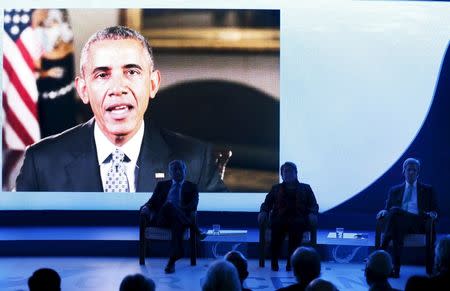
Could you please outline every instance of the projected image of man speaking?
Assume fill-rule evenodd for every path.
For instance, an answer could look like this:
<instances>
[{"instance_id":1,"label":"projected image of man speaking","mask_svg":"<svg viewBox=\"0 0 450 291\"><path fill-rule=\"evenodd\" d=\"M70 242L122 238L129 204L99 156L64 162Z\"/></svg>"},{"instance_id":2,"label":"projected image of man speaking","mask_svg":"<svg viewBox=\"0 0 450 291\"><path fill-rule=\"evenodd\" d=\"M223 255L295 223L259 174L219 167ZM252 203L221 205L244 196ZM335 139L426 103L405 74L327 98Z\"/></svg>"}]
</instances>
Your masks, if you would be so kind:
<instances>
[{"instance_id":1,"label":"projected image of man speaking","mask_svg":"<svg viewBox=\"0 0 450 291\"><path fill-rule=\"evenodd\" d=\"M136 31L122 26L114 26L99 31L89 38L82 51L80 59L80 74L75 81L78 93L83 102L90 105L94 115L89 121L57 135L42 140L27 149L24 162L17 179L16 187L18 191L60 191L151 192L154 188L158 178L164 178L162 171L171 160L177 159L184 160L190 170L188 179L195 182L201 191L224 191L226 188L219 176L210 145L188 137L160 128L149 119L143 117L151 99L155 97L161 83L161 73L155 68L152 50L146 39Z\"/></svg>"}]
</instances>

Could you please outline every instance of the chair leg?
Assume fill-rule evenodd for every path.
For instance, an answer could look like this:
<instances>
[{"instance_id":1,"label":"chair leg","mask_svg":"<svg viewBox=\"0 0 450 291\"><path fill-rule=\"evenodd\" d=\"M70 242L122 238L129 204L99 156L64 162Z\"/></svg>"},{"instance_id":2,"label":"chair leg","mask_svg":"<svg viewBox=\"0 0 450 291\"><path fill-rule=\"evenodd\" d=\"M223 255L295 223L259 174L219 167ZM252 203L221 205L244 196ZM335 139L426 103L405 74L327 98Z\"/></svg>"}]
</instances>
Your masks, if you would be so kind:
<instances>
[{"instance_id":1,"label":"chair leg","mask_svg":"<svg viewBox=\"0 0 450 291\"><path fill-rule=\"evenodd\" d=\"M196 265L197 251L197 236L195 232L191 229L190 230L190 258L191 266L195 266Z\"/></svg>"},{"instance_id":2,"label":"chair leg","mask_svg":"<svg viewBox=\"0 0 450 291\"><path fill-rule=\"evenodd\" d=\"M141 238L139 242L139 264L141 265L145 265L146 250L147 246L146 240L145 238Z\"/></svg>"},{"instance_id":3,"label":"chair leg","mask_svg":"<svg viewBox=\"0 0 450 291\"><path fill-rule=\"evenodd\" d=\"M266 246L265 231L266 231L265 227L261 227L259 230L259 267L265 267L265 244Z\"/></svg>"},{"instance_id":4,"label":"chair leg","mask_svg":"<svg viewBox=\"0 0 450 291\"><path fill-rule=\"evenodd\" d=\"M429 221L427 226L426 239L426 271L428 275L431 275L433 271L434 257L434 242L435 238L434 229L434 225L433 221Z\"/></svg>"},{"instance_id":5,"label":"chair leg","mask_svg":"<svg viewBox=\"0 0 450 291\"><path fill-rule=\"evenodd\" d=\"M376 223L375 240L375 249L380 249L381 247L381 242L382 224L381 219L378 219Z\"/></svg>"},{"instance_id":6,"label":"chair leg","mask_svg":"<svg viewBox=\"0 0 450 291\"><path fill-rule=\"evenodd\" d=\"M312 246L315 247L317 246L317 228L310 230L311 238L310 238Z\"/></svg>"}]
</instances>

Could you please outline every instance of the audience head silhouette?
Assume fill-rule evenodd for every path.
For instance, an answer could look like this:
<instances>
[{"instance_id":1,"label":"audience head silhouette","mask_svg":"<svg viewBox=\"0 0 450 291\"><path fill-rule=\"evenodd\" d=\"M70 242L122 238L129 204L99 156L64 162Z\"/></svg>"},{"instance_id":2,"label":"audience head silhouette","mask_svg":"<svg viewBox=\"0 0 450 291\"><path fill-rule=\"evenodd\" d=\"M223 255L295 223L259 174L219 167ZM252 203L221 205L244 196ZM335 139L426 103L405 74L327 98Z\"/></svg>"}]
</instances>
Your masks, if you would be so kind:
<instances>
[{"instance_id":1,"label":"audience head silhouette","mask_svg":"<svg viewBox=\"0 0 450 291\"><path fill-rule=\"evenodd\" d=\"M440 240L436 246L435 253L435 268L438 273L449 273L450 269L450 235L447 235Z\"/></svg>"},{"instance_id":2,"label":"audience head silhouette","mask_svg":"<svg viewBox=\"0 0 450 291\"><path fill-rule=\"evenodd\" d=\"M249 274L248 269L248 264L247 260L240 251L231 251L226 254L224 258L226 260L234 265L238 272L239 280L240 278L241 284L242 284Z\"/></svg>"},{"instance_id":3,"label":"audience head silhouette","mask_svg":"<svg viewBox=\"0 0 450 291\"><path fill-rule=\"evenodd\" d=\"M386 282L392 270L392 263L391 256L386 251L382 250L378 250L369 255L368 260L366 264L365 273L366 280L369 285L380 282Z\"/></svg>"},{"instance_id":4,"label":"audience head silhouette","mask_svg":"<svg viewBox=\"0 0 450 291\"><path fill-rule=\"evenodd\" d=\"M405 287L405 291L424 291L431 290L430 285L431 283L429 278L424 276L414 275L416 276L411 276L408 280Z\"/></svg>"},{"instance_id":5,"label":"audience head silhouette","mask_svg":"<svg viewBox=\"0 0 450 291\"><path fill-rule=\"evenodd\" d=\"M177 182L181 182L185 179L186 175L186 167L187 169L185 162L181 160L174 160L169 163L169 173L172 179Z\"/></svg>"},{"instance_id":6,"label":"audience head silhouette","mask_svg":"<svg viewBox=\"0 0 450 291\"><path fill-rule=\"evenodd\" d=\"M207 272L206 277L203 283L202 288L203 291L232 291L241 290L241 285L237 271L233 264L224 260L220 260L211 264Z\"/></svg>"},{"instance_id":7,"label":"audience head silhouette","mask_svg":"<svg viewBox=\"0 0 450 291\"><path fill-rule=\"evenodd\" d=\"M60 284L61 286L61 279L59 275L55 270L48 268L42 268L35 271L32 276L28 280L29 291L60 291L61 289Z\"/></svg>"},{"instance_id":8,"label":"audience head silhouette","mask_svg":"<svg viewBox=\"0 0 450 291\"><path fill-rule=\"evenodd\" d=\"M308 247L298 247L294 252L291 257L291 263L295 277L296 277L297 281L305 285L309 284L313 280L319 277L321 270L321 266L320 257L316 250L312 248Z\"/></svg>"},{"instance_id":9,"label":"audience head silhouette","mask_svg":"<svg viewBox=\"0 0 450 291\"><path fill-rule=\"evenodd\" d=\"M127 275L121 282L119 290L122 291L154 291L155 289L155 284L153 280L144 276L140 274L135 274L133 275Z\"/></svg>"},{"instance_id":10,"label":"audience head silhouette","mask_svg":"<svg viewBox=\"0 0 450 291\"><path fill-rule=\"evenodd\" d=\"M309 284L305 290L306 291L337 291L338 289L330 282L326 280L319 278L317 278L312 281Z\"/></svg>"}]
</instances>

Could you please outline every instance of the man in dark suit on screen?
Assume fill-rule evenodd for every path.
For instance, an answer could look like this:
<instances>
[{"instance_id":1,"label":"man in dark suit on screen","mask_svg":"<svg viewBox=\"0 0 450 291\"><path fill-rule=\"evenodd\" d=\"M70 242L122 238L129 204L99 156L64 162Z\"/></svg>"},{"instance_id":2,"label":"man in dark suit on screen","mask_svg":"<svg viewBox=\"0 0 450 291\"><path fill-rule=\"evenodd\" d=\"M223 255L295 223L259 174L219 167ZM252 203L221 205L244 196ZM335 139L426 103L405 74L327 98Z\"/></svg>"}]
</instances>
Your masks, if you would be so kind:
<instances>
[{"instance_id":1,"label":"man in dark suit on screen","mask_svg":"<svg viewBox=\"0 0 450 291\"><path fill-rule=\"evenodd\" d=\"M385 231L381 246L382 249L386 250L392 240L393 248L393 268L391 276L395 278L399 278L401 259L401 250L403 246L403 240L406 234L411 233L424 233L426 230L426 221L428 217L436 219L438 214L438 210L437 195L431 186L417 181L419 175L420 165L419 159L409 158L403 162L403 173L405 178L405 182L395 186L390 189L386 203L385 209L381 210L377 215L377 219L383 219L385 222Z\"/></svg>"},{"instance_id":2,"label":"man in dark suit on screen","mask_svg":"<svg viewBox=\"0 0 450 291\"><path fill-rule=\"evenodd\" d=\"M226 189L218 173L210 145L188 137L160 128L153 122L144 118L150 99L154 98L160 86L161 74L155 67L151 47L145 38L137 32L126 27L116 26L99 31L90 38L82 50L80 61L80 74L75 81L78 93L85 104L90 104L94 117L89 121L59 134L42 140L27 149L23 166L17 179L16 187L17 191L58 191L117 192L150 192L154 189L157 179L167 177L166 166L171 160L180 159L185 160L190 170L188 179L198 184L200 191L222 191Z\"/></svg>"},{"instance_id":3,"label":"man in dark suit on screen","mask_svg":"<svg viewBox=\"0 0 450 291\"><path fill-rule=\"evenodd\" d=\"M184 230L189 227L197 233L202 240L206 235L201 233L197 225L195 216L199 199L197 185L191 182L185 180L186 176L186 166L184 162L180 160L175 160L169 163L169 171L171 180L162 181L158 182L151 198L141 207L140 214L140 235L142 239L145 234L145 227L152 225L159 227L170 228L172 233L171 242L170 258L165 269L166 274L175 272L175 262L183 256L182 239Z\"/></svg>"}]
</instances>

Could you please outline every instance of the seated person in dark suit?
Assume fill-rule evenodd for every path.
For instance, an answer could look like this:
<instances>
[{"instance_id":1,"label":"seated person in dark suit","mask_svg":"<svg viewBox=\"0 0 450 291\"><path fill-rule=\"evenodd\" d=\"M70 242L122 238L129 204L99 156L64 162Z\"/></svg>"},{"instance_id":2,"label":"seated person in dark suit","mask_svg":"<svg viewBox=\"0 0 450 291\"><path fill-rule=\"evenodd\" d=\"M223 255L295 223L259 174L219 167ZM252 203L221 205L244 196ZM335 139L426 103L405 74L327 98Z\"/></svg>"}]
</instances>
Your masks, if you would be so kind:
<instances>
[{"instance_id":1,"label":"seated person in dark suit","mask_svg":"<svg viewBox=\"0 0 450 291\"><path fill-rule=\"evenodd\" d=\"M430 290L449 290L450 286L450 235L447 235L440 240L437 245L435 251L435 267L436 275L431 277L430 279L432 283L433 288L430 288Z\"/></svg>"},{"instance_id":2,"label":"seated person in dark suit","mask_svg":"<svg viewBox=\"0 0 450 291\"><path fill-rule=\"evenodd\" d=\"M313 219L317 220L318 206L313 192L311 188L308 184L300 183L297 177L297 168L295 164L291 162L287 162L282 165L280 169L283 183L274 185L266 197L260 208L260 213L258 217L258 221L260 225L265 223L269 217L271 228L271 268L275 271L279 271L278 260L281 249L282 243L287 232L289 236L289 248L288 253L290 257L293 252L301 243L304 231L310 228ZM287 271L291 270L289 259L286 266Z\"/></svg>"},{"instance_id":3,"label":"seated person in dark suit","mask_svg":"<svg viewBox=\"0 0 450 291\"><path fill-rule=\"evenodd\" d=\"M196 231L202 240L206 235L201 233L196 224L195 213L197 209L199 198L198 192L196 184L185 180L186 174L186 166L184 162L180 160L175 160L169 163L169 172L171 180L162 181L157 184L152 196L141 208L140 216L141 224L146 226L153 225L153 226L170 228L172 233L171 247L171 252L169 260L165 270L166 274L175 272L175 261L182 257L183 253L182 243L184 230L189 227ZM141 231L145 231L145 227L140 227ZM146 234L140 233L141 238Z\"/></svg>"},{"instance_id":4,"label":"seated person in dark suit","mask_svg":"<svg viewBox=\"0 0 450 291\"><path fill-rule=\"evenodd\" d=\"M317 253L315 249L308 247L298 247L292 255L290 259L293 269L294 276L296 277L297 283L291 285L283 288L278 289L278 291L304 291L311 281L319 277L321 272L321 263L319 254Z\"/></svg>"},{"instance_id":5,"label":"seated person in dark suit","mask_svg":"<svg viewBox=\"0 0 450 291\"><path fill-rule=\"evenodd\" d=\"M393 270L391 276L395 278L399 278L401 261L401 251L405 235L409 233L424 233L426 230L426 221L428 217L436 218L438 210L437 196L432 186L416 181L419 175L420 165L419 159L409 158L403 162L403 173L405 178L405 182L395 186L390 189L386 203L385 209L380 211L377 215L377 219L385 218L386 226L384 235L381 246L382 249L387 250L391 239L393 244Z\"/></svg>"},{"instance_id":6,"label":"seated person in dark suit","mask_svg":"<svg viewBox=\"0 0 450 291\"><path fill-rule=\"evenodd\" d=\"M230 251L225 255L224 259L229 262L230 262L236 267L242 287L242 291L252 291L249 289L244 287L244 282L246 278L247 278L249 274L248 269L248 264L247 260L240 251Z\"/></svg>"},{"instance_id":7,"label":"seated person in dark suit","mask_svg":"<svg viewBox=\"0 0 450 291\"><path fill-rule=\"evenodd\" d=\"M378 250L369 255L366 265L365 269L365 273L366 281L369 286L369 291L381 291L398 290L391 287L388 281L389 276L392 270L392 263L391 256L387 252L382 250Z\"/></svg>"}]
</instances>

